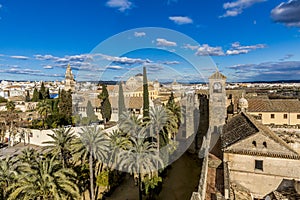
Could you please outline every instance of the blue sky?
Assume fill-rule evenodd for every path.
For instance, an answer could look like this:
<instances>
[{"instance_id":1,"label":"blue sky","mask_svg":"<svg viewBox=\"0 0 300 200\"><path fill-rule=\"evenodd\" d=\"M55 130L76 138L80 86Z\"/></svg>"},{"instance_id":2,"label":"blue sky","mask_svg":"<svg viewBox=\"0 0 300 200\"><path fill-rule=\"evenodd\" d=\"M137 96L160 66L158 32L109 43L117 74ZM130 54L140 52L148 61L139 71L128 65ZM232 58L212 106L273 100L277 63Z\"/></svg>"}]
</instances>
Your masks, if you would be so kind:
<instances>
[{"instance_id":1,"label":"blue sky","mask_svg":"<svg viewBox=\"0 0 300 200\"><path fill-rule=\"evenodd\" d=\"M150 79L166 79L206 80L207 76L214 71L216 66L227 76L229 81L288 80L300 78L300 0L281 1L273 0L214 0L210 1L204 0L78 0L69 1L64 0L0 0L0 79L15 80L63 80L66 65L70 64L79 80L116 80L125 79L130 75L140 71L143 66L147 66ZM150 29L141 27L157 27L157 29ZM139 44L137 49L133 44Z\"/></svg>"}]
</instances>

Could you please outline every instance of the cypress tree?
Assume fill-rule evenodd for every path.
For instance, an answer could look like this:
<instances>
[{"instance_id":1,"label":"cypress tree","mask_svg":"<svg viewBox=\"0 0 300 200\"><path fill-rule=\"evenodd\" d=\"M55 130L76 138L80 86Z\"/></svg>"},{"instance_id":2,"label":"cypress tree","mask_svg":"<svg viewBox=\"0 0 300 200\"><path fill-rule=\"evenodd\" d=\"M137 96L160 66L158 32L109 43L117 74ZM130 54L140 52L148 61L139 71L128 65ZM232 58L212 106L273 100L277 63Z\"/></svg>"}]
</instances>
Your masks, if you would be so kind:
<instances>
[{"instance_id":1,"label":"cypress tree","mask_svg":"<svg viewBox=\"0 0 300 200\"><path fill-rule=\"evenodd\" d=\"M171 105L175 104L174 95L172 91L171 94L166 105L167 108L173 106Z\"/></svg>"},{"instance_id":2,"label":"cypress tree","mask_svg":"<svg viewBox=\"0 0 300 200\"><path fill-rule=\"evenodd\" d=\"M38 102L39 100L39 93L37 89L35 87L33 94L32 102L33 101L34 102Z\"/></svg>"},{"instance_id":3,"label":"cypress tree","mask_svg":"<svg viewBox=\"0 0 300 200\"><path fill-rule=\"evenodd\" d=\"M47 95L45 85L44 87L44 82L42 82L41 86L40 91L39 91L41 96L39 97L41 97L40 100L47 99Z\"/></svg>"},{"instance_id":4,"label":"cypress tree","mask_svg":"<svg viewBox=\"0 0 300 200\"><path fill-rule=\"evenodd\" d=\"M147 78L146 67L143 67L143 117L144 121L149 119L149 100L148 83Z\"/></svg>"},{"instance_id":5,"label":"cypress tree","mask_svg":"<svg viewBox=\"0 0 300 200\"><path fill-rule=\"evenodd\" d=\"M46 90L46 99L50 99L50 92L48 87Z\"/></svg>"},{"instance_id":6,"label":"cypress tree","mask_svg":"<svg viewBox=\"0 0 300 200\"><path fill-rule=\"evenodd\" d=\"M71 92L66 92L65 90L61 90L60 95L58 106L59 108L59 113L64 116L66 121L69 123L71 122L72 110L72 99Z\"/></svg>"},{"instance_id":7,"label":"cypress tree","mask_svg":"<svg viewBox=\"0 0 300 200\"><path fill-rule=\"evenodd\" d=\"M118 102L118 118L120 121L120 118L122 114L122 113L126 111L124 96L122 84L122 82L119 83L119 87Z\"/></svg>"},{"instance_id":8,"label":"cypress tree","mask_svg":"<svg viewBox=\"0 0 300 200\"><path fill-rule=\"evenodd\" d=\"M97 121L98 118L97 117L94 111L94 109L92 105L90 99L87 103L86 112L86 114L89 120L90 121L92 122Z\"/></svg>"},{"instance_id":9,"label":"cypress tree","mask_svg":"<svg viewBox=\"0 0 300 200\"><path fill-rule=\"evenodd\" d=\"M25 101L28 102L30 101L30 97L29 90L26 91Z\"/></svg>"},{"instance_id":10,"label":"cypress tree","mask_svg":"<svg viewBox=\"0 0 300 200\"><path fill-rule=\"evenodd\" d=\"M112 113L111 109L111 105L109 101L109 95L107 90L106 85L102 84L102 93L97 97L101 99L101 113L102 117L106 123L108 121L111 119L111 113Z\"/></svg>"}]
</instances>

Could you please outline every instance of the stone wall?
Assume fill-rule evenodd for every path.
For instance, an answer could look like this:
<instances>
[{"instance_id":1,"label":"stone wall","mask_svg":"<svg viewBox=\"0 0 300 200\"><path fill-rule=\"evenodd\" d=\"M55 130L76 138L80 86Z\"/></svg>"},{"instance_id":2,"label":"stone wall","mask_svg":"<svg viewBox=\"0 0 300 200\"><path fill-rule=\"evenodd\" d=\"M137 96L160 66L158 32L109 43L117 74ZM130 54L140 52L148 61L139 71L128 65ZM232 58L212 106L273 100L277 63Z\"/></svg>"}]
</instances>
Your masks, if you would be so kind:
<instances>
[{"instance_id":1,"label":"stone wall","mask_svg":"<svg viewBox=\"0 0 300 200\"><path fill-rule=\"evenodd\" d=\"M261 198L268 194L277 188L283 179L294 180L300 180L300 160L277 158L254 156L240 155L238 154L224 153L224 162L228 163L228 167L230 172L230 180L238 183L249 190L256 198ZM263 160L263 170L255 169L255 160Z\"/></svg>"}]
</instances>

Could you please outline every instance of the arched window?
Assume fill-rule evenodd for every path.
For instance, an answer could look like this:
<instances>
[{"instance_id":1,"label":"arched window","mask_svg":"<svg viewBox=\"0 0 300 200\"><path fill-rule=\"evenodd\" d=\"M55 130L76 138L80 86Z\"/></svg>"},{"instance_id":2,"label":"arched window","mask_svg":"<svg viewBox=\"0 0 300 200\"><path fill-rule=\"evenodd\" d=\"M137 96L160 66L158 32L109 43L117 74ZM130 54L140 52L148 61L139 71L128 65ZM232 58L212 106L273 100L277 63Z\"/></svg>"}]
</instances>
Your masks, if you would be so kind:
<instances>
[{"instance_id":1,"label":"arched window","mask_svg":"<svg viewBox=\"0 0 300 200\"><path fill-rule=\"evenodd\" d=\"M263 145L266 149L267 147L267 143L265 142L263 142Z\"/></svg>"},{"instance_id":2,"label":"arched window","mask_svg":"<svg viewBox=\"0 0 300 200\"><path fill-rule=\"evenodd\" d=\"M253 141L252 143L255 148L257 146L256 141Z\"/></svg>"}]
</instances>

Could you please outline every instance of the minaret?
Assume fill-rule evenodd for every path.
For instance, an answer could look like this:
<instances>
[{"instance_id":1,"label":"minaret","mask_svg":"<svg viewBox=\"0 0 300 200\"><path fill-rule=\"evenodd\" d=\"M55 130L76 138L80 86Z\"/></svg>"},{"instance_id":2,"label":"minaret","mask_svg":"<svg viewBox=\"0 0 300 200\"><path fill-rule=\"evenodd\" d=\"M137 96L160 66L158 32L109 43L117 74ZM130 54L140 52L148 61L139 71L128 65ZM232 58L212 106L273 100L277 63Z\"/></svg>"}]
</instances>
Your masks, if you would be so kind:
<instances>
[{"instance_id":1,"label":"minaret","mask_svg":"<svg viewBox=\"0 0 300 200\"><path fill-rule=\"evenodd\" d=\"M72 73L72 71L70 65L71 64L68 64L65 75L65 89L66 91L71 90L73 93L75 90L75 82L74 77Z\"/></svg>"}]
</instances>

